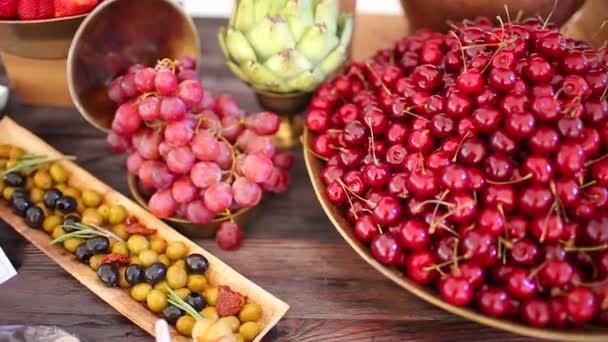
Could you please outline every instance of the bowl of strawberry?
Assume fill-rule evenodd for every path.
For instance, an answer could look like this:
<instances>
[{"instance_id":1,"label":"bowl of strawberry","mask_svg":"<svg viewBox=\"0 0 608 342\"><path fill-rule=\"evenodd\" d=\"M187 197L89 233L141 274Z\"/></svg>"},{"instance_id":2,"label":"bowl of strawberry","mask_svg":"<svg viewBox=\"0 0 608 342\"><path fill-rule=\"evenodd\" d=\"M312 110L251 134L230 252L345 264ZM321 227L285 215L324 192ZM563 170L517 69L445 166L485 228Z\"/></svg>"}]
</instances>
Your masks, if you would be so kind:
<instances>
[{"instance_id":1,"label":"bowl of strawberry","mask_svg":"<svg viewBox=\"0 0 608 342\"><path fill-rule=\"evenodd\" d=\"M398 41L392 49L381 50L367 62L351 62L340 75L318 88L305 118L304 152L307 168L318 199L334 226L362 258L391 280L421 298L452 313L495 328L551 340L608 341L608 157L607 49L595 50L583 42L567 38L545 20L534 18L521 21L477 19L446 34L424 29Z\"/></svg>"}]
</instances>

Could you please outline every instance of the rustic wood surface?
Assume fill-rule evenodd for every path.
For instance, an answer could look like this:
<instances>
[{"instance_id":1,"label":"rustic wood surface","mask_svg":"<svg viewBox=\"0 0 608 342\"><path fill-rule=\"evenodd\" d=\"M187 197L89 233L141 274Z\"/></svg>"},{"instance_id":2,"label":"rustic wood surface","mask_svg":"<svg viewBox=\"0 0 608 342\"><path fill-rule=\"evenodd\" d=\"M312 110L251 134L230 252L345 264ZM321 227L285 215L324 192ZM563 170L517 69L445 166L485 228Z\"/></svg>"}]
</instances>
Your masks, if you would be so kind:
<instances>
[{"instance_id":1,"label":"rustic wood surface","mask_svg":"<svg viewBox=\"0 0 608 342\"><path fill-rule=\"evenodd\" d=\"M264 203L264 209L254 222L247 225L245 243L236 253L219 250L214 240L194 240L239 272L292 306L290 311L265 340L302 342L323 341L526 341L530 339L502 332L473 323L447 313L414 297L384 277L361 259L342 239L334 229L317 202L306 173L301 152L296 150L296 166L292 176L292 186L287 194L273 197ZM59 326L79 336L85 341L152 341L151 337L94 295L33 246L24 244L5 223L0 223L1 244L12 255L24 255L19 275L0 286L0 324L50 324ZM128 194L124 156L112 154L106 149L104 135L93 128L73 109L55 109L20 105L12 99L6 111L15 120L64 153L76 155L80 165L115 189ZM228 91L236 96L244 108L255 111L258 107L252 93L229 73L215 40L215 33L221 21L207 20L197 22L202 42L203 78L206 87L216 92ZM4 70L0 66L0 85L7 82Z\"/></svg>"}]
</instances>

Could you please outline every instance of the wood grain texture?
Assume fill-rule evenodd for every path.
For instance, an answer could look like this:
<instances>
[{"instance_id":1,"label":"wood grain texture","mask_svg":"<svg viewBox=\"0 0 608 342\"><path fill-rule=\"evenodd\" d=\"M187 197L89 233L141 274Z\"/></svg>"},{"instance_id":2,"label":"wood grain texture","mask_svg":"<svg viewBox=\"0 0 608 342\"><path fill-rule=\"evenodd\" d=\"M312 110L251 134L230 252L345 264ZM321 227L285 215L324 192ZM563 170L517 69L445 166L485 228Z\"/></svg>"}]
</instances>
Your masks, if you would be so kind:
<instances>
[{"instance_id":1,"label":"wood grain texture","mask_svg":"<svg viewBox=\"0 0 608 342\"><path fill-rule=\"evenodd\" d=\"M197 243L246 277L291 305L286 317L267 335L264 341L296 342L329 341L343 342L400 341L531 341L526 338L479 325L450 314L415 297L385 278L366 263L347 245L331 225L316 199L306 173L301 153L296 152L296 166L292 173L292 186L286 194L269 198L264 204L264 210L245 230L246 239L242 248L236 252L221 251L213 239L195 239ZM135 342L152 341L149 335L94 295L33 246L26 244L18 276L0 286L0 324L54 324L80 336L84 341L124 341ZM111 154L105 146L104 135L90 126L75 110L25 106L11 99L7 112L18 122L64 153L77 155L79 165L113 188L128 195L124 156ZM202 70L204 85L215 93L226 91L234 94L244 108L251 111L259 109L251 92L228 71L215 40L216 31L223 20L197 20L202 46ZM13 237L0 240L3 248L10 244L18 255L24 243ZM11 228L0 222L0 236L4 237ZM6 76L0 64L0 83L6 84Z\"/></svg>"}]
</instances>

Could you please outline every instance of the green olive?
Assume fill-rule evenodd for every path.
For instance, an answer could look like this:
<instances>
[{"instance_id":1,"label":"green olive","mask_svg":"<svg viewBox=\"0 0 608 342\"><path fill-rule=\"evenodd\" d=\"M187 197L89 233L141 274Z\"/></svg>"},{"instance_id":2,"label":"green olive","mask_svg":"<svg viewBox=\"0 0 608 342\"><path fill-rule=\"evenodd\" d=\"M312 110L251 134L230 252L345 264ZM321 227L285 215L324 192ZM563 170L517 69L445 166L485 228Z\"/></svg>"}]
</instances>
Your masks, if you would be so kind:
<instances>
[{"instance_id":1,"label":"green olive","mask_svg":"<svg viewBox=\"0 0 608 342\"><path fill-rule=\"evenodd\" d=\"M27 178L26 179L25 186L24 186L27 191L31 190L34 186L33 178L29 177Z\"/></svg>"},{"instance_id":2,"label":"green olive","mask_svg":"<svg viewBox=\"0 0 608 342\"><path fill-rule=\"evenodd\" d=\"M183 259L180 259L176 260L173 264L173 266L181 268L186 269L186 265L184 260Z\"/></svg>"},{"instance_id":3,"label":"green olive","mask_svg":"<svg viewBox=\"0 0 608 342\"><path fill-rule=\"evenodd\" d=\"M184 315L179 318L176 323L176 328L179 333L185 336L190 337L191 337L193 327L196 321L193 317L188 315Z\"/></svg>"},{"instance_id":4,"label":"green olive","mask_svg":"<svg viewBox=\"0 0 608 342\"><path fill-rule=\"evenodd\" d=\"M89 261L89 265L93 270L97 270L97 269L101 264L101 262L105 256L104 254L98 254L92 256Z\"/></svg>"},{"instance_id":5,"label":"green olive","mask_svg":"<svg viewBox=\"0 0 608 342\"><path fill-rule=\"evenodd\" d=\"M86 208L82 213L82 217L81 219L82 223L97 226L101 226L103 223L103 217L99 214L95 208Z\"/></svg>"},{"instance_id":6,"label":"green olive","mask_svg":"<svg viewBox=\"0 0 608 342\"><path fill-rule=\"evenodd\" d=\"M129 237L127 241L127 245L132 254L134 254L138 255L142 250L147 249L150 247L149 240L144 236L136 234Z\"/></svg>"},{"instance_id":7,"label":"green olive","mask_svg":"<svg viewBox=\"0 0 608 342\"><path fill-rule=\"evenodd\" d=\"M178 296L179 297L183 300L186 300L186 298L190 293L191 291L187 288L179 288L181 289L176 289L175 291Z\"/></svg>"},{"instance_id":8,"label":"green olive","mask_svg":"<svg viewBox=\"0 0 608 342\"><path fill-rule=\"evenodd\" d=\"M200 292L204 290L207 286L207 280L205 276L200 274L191 274L189 275L188 276L187 283L187 287L192 291Z\"/></svg>"},{"instance_id":9,"label":"green olive","mask_svg":"<svg viewBox=\"0 0 608 342\"><path fill-rule=\"evenodd\" d=\"M46 216L43 222L42 227L44 231L48 233L52 233L54 229L58 226L62 225L62 217L58 215L49 215L51 216Z\"/></svg>"},{"instance_id":10,"label":"green olive","mask_svg":"<svg viewBox=\"0 0 608 342\"><path fill-rule=\"evenodd\" d=\"M133 286L131 290L131 297L133 298L137 301L142 302L146 300L148 293L152 290L152 286L150 284L142 282Z\"/></svg>"},{"instance_id":11,"label":"green olive","mask_svg":"<svg viewBox=\"0 0 608 342\"><path fill-rule=\"evenodd\" d=\"M221 321L232 329L232 332L237 333L241 323L237 317L235 316L226 316L219 319L219 321Z\"/></svg>"},{"instance_id":12,"label":"green olive","mask_svg":"<svg viewBox=\"0 0 608 342\"><path fill-rule=\"evenodd\" d=\"M6 185L2 179L0 179L0 191L1 193L4 189Z\"/></svg>"},{"instance_id":13,"label":"green olive","mask_svg":"<svg viewBox=\"0 0 608 342\"><path fill-rule=\"evenodd\" d=\"M141 265L141 261L139 259L137 255L131 255L129 259L130 260L129 263L132 264L136 264Z\"/></svg>"},{"instance_id":14,"label":"green olive","mask_svg":"<svg viewBox=\"0 0 608 342\"><path fill-rule=\"evenodd\" d=\"M126 232L124 224L117 224L112 227L112 232L118 236L122 239L125 240L129 239L129 234Z\"/></svg>"},{"instance_id":15,"label":"green olive","mask_svg":"<svg viewBox=\"0 0 608 342\"><path fill-rule=\"evenodd\" d=\"M38 203L43 201L44 194L44 190L43 190L40 188L35 187L30 190L30 200L35 203Z\"/></svg>"},{"instance_id":16,"label":"green olive","mask_svg":"<svg viewBox=\"0 0 608 342\"><path fill-rule=\"evenodd\" d=\"M234 339L234 342L245 342L245 340L243 336L239 333L237 333L233 335Z\"/></svg>"},{"instance_id":17,"label":"green olive","mask_svg":"<svg viewBox=\"0 0 608 342\"><path fill-rule=\"evenodd\" d=\"M68 186L63 193L64 196L70 196L76 199L81 199L81 193L78 189Z\"/></svg>"},{"instance_id":18,"label":"green olive","mask_svg":"<svg viewBox=\"0 0 608 342\"><path fill-rule=\"evenodd\" d=\"M166 279L169 286L173 289L178 289L186 286L187 280L187 274L185 269L177 266L172 266L167 269Z\"/></svg>"},{"instance_id":19,"label":"green olive","mask_svg":"<svg viewBox=\"0 0 608 342\"><path fill-rule=\"evenodd\" d=\"M163 280L161 281L155 285L154 284L154 289L161 291L165 293L167 292L167 288L169 288L169 286L166 280Z\"/></svg>"},{"instance_id":20,"label":"green olive","mask_svg":"<svg viewBox=\"0 0 608 342\"><path fill-rule=\"evenodd\" d=\"M126 220L127 216L127 212L124 206L120 205L112 205L109 212L108 217L108 222L113 225L117 224L122 223Z\"/></svg>"},{"instance_id":21,"label":"green olive","mask_svg":"<svg viewBox=\"0 0 608 342\"><path fill-rule=\"evenodd\" d=\"M170 260L175 260L184 258L188 252L188 250L186 246L183 242L179 241L178 241L170 243L167 247L165 253Z\"/></svg>"},{"instance_id":22,"label":"green olive","mask_svg":"<svg viewBox=\"0 0 608 342\"><path fill-rule=\"evenodd\" d=\"M71 253L74 253L79 245L84 242L84 240L79 238L72 238L65 240L63 243L64 248Z\"/></svg>"},{"instance_id":23,"label":"green olive","mask_svg":"<svg viewBox=\"0 0 608 342\"><path fill-rule=\"evenodd\" d=\"M119 287L123 288L127 288L131 287L131 284L128 282L127 281L125 277L125 273L126 267L120 267L118 271L119 275L119 281L118 283Z\"/></svg>"},{"instance_id":24,"label":"green olive","mask_svg":"<svg viewBox=\"0 0 608 342\"><path fill-rule=\"evenodd\" d=\"M49 172L52 179L55 183L65 183L67 180L68 176L67 172L63 166L61 164L57 163L53 163L49 168Z\"/></svg>"},{"instance_id":25,"label":"green olive","mask_svg":"<svg viewBox=\"0 0 608 342\"><path fill-rule=\"evenodd\" d=\"M126 243L124 242L115 242L112 246L111 252L116 254L121 255L125 257L129 257L129 251Z\"/></svg>"},{"instance_id":26,"label":"green olive","mask_svg":"<svg viewBox=\"0 0 608 342\"><path fill-rule=\"evenodd\" d=\"M170 262L166 255L164 254L162 254L158 256L158 261L162 263L166 266L168 267L170 266Z\"/></svg>"},{"instance_id":27,"label":"green olive","mask_svg":"<svg viewBox=\"0 0 608 342\"><path fill-rule=\"evenodd\" d=\"M10 152L12 148L12 146L8 144L1 144L0 147L0 158L9 158L10 156Z\"/></svg>"},{"instance_id":28,"label":"green olive","mask_svg":"<svg viewBox=\"0 0 608 342\"><path fill-rule=\"evenodd\" d=\"M9 201L11 199L12 195L14 192L14 188L10 186L8 186L4 188L2 193L3 197L6 201Z\"/></svg>"},{"instance_id":29,"label":"green olive","mask_svg":"<svg viewBox=\"0 0 608 342\"><path fill-rule=\"evenodd\" d=\"M257 321L261 318L262 310L260 305L256 303L246 303L242 308L240 312L239 313L239 318L241 322L244 322Z\"/></svg>"},{"instance_id":30,"label":"green olive","mask_svg":"<svg viewBox=\"0 0 608 342\"><path fill-rule=\"evenodd\" d=\"M82 214L87 208L84 204L84 203L80 197L76 197L78 198L75 198L77 204L76 208L76 212L80 214Z\"/></svg>"},{"instance_id":31,"label":"green olive","mask_svg":"<svg viewBox=\"0 0 608 342\"><path fill-rule=\"evenodd\" d=\"M158 313L162 311L166 307L168 302L166 293L156 289L152 289L147 295L146 300L148 308L154 313Z\"/></svg>"},{"instance_id":32,"label":"green olive","mask_svg":"<svg viewBox=\"0 0 608 342\"><path fill-rule=\"evenodd\" d=\"M214 306L207 306L200 312L203 316L204 317L206 318L215 320L219 318L216 307Z\"/></svg>"},{"instance_id":33,"label":"green olive","mask_svg":"<svg viewBox=\"0 0 608 342\"><path fill-rule=\"evenodd\" d=\"M61 225L57 226L56 226L51 235L53 239L57 239L60 237L61 237L67 233L63 230L63 229Z\"/></svg>"},{"instance_id":34,"label":"green olive","mask_svg":"<svg viewBox=\"0 0 608 342\"><path fill-rule=\"evenodd\" d=\"M104 220L108 220L110 211L110 206L104 203L105 204L101 204L97 209L97 210L99 213L104 219Z\"/></svg>"},{"instance_id":35,"label":"green olive","mask_svg":"<svg viewBox=\"0 0 608 342\"><path fill-rule=\"evenodd\" d=\"M158 256L156 252L150 249L144 249L140 251L138 256L142 266L147 267L154 263L158 261Z\"/></svg>"},{"instance_id":36,"label":"green olive","mask_svg":"<svg viewBox=\"0 0 608 342\"><path fill-rule=\"evenodd\" d=\"M34 174L33 179L34 185L38 188L42 189L43 190L48 190L52 188L53 184L53 180L50 175L46 170L39 170Z\"/></svg>"},{"instance_id":37,"label":"green olive","mask_svg":"<svg viewBox=\"0 0 608 342\"><path fill-rule=\"evenodd\" d=\"M245 322L240 326L239 330L239 334L241 334L246 342L252 341L259 333L262 329L262 327L260 323L256 322Z\"/></svg>"},{"instance_id":38,"label":"green olive","mask_svg":"<svg viewBox=\"0 0 608 342\"><path fill-rule=\"evenodd\" d=\"M167 247L167 242L163 239L159 237L153 237L150 241L150 248L158 254L163 254L165 251Z\"/></svg>"},{"instance_id":39,"label":"green olive","mask_svg":"<svg viewBox=\"0 0 608 342\"><path fill-rule=\"evenodd\" d=\"M204 290L203 294L206 300L208 305L213 306L215 306L217 301L218 293L218 288L216 287L208 287Z\"/></svg>"},{"instance_id":40,"label":"green olive","mask_svg":"<svg viewBox=\"0 0 608 342\"><path fill-rule=\"evenodd\" d=\"M87 207L97 207L101 204L102 199L101 195L95 190L91 189L87 189L82 192L82 199L84 203Z\"/></svg>"}]
</instances>

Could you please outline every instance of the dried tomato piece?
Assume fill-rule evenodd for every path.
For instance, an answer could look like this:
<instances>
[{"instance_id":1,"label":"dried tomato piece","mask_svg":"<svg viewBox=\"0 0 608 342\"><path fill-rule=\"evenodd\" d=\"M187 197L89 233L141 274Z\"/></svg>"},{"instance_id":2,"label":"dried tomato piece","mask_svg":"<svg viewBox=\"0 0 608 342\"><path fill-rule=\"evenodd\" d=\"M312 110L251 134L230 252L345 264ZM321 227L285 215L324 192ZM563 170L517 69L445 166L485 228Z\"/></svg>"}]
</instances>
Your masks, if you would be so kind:
<instances>
[{"instance_id":1,"label":"dried tomato piece","mask_svg":"<svg viewBox=\"0 0 608 342\"><path fill-rule=\"evenodd\" d=\"M124 222L126 226L131 226L139 223L138 218L134 216L129 216Z\"/></svg>"},{"instance_id":2,"label":"dried tomato piece","mask_svg":"<svg viewBox=\"0 0 608 342\"><path fill-rule=\"evenodd\" d=\"M111 253L107 255L102 259L100 264L113 264L128 265L130 260L126 257L122 255L115 253Z\"/></svg>"},{"instance_id":3,"label":"dried tomato piece","mask_svg":"<svg viewBox=\"0 0 608 342\"><path fill-rule=\"evenodd\" d=\"M217 312L220 317L235 315L240 311L243 306L245 302L245 297L241 294L232 290L227 286L219 286L219 288L216 305Z\"/></svg>"},{"instance_id":4,"label":"dried tomato piece","mask_svg":"<svg viewBox=\"0 0 608 342\"><path fill-rule=\"evenodd\" d=\"M157 230L149 228L139 224L133 224L131 225L125 225L124 229L126 233L131 234L137 234L146 236L150 236L155 234Z\"/></svg>"}]
</instances>

